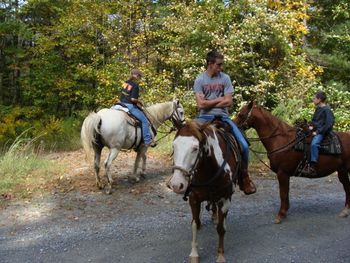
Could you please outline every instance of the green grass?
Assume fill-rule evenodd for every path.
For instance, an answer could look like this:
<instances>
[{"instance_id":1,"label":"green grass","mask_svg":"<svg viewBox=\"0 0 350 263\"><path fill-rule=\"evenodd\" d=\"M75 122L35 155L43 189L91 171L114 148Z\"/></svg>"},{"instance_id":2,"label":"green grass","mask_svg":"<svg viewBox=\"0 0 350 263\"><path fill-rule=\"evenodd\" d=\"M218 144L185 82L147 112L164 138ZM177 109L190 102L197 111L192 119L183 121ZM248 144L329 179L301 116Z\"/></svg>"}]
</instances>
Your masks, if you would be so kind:
<instances>
[{"instance_id":1,"label":"green grass","mask_svg":"<svg viewBox=\"0 0 350 263\"><path fill-rule=\"evenodd\" d=\"M9 194L16 197L25 197L29 195L40 188L39 186L46 182L46 179L50 178L54 174L58 173L60 168L51 161L40 157L40 149L34 146L39 137L31 140L25 139L22 134L17 138L9 148L3 150L0 156L0 195L7 195ZM2 198L0 196L0 202L4 202Z\"/></svg>"}]
</instances>

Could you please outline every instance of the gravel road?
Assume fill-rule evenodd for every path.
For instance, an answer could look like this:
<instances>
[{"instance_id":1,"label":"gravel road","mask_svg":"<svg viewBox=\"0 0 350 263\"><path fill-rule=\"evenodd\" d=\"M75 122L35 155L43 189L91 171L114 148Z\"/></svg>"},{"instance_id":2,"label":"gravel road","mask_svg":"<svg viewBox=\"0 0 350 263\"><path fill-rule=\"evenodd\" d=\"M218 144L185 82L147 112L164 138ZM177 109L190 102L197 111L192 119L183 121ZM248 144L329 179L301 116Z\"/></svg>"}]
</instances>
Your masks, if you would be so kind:
<instances>
[{"instance_id":1,"label":"gravel road","mask_svg":"<svg viewBox=\"0 0 350 263\"><path fill-rule=\"evenodd\" d=\"M179 263L186 262L190 251L191 233L190 227L191 217L189 206L179 195L175 195L165 187L165 182L170 174L170 169L156 163L159 169L149 173L146 179L136 185L130 185L124 176L118 179L112 195L106 195L99 191L80 191L76 189L64 192L54 191L36 197L28 201L12 201L6 209L0 211L0 263L31 262L100 262L155 263ZM319 179L291 178L291 206L288 216L282 224L277 225L272 222L279 206L278 185L273 175L265 176L252 175L259 192L247 197L237 189L233 196L232 206L229 212L225 242L225 253L227 262L245 263L293 263L319 262L330 263L350 263L350 218L338 218L338 213L342 210L344 202L344 192L335 175ZM203 226L199 234L200 263L215 262L217 243L217 235L209 214L203 207L202 220Z\"/></svg>"}]
</instances>

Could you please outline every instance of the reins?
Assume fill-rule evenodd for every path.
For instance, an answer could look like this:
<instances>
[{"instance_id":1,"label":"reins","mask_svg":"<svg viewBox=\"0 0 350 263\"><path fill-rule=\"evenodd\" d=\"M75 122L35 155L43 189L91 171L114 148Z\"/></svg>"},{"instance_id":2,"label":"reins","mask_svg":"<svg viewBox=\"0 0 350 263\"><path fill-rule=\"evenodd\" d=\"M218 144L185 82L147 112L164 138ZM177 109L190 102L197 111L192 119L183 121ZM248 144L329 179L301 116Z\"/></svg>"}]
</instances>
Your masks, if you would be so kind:
<instances>
[{"instance_id":1,"label":"reins","mask_svg":"<svg viewBox=\"0 0 350 263\"><path fill-rule=\"evenodd\" d=\"M152 115L147 109L146 107L142 107L142 109L146 114L147 112L147 117L151 119L151 121L159 124L158 130L160 126L165 126L169 128L169 131L164 132L158 131L156 132L159 133L166 134L155 141L157 143L161 140L169 135L178 128L174 127L176 126L175 121L181 122L180 121L177 111L177 108L175 104L173 102L173 110L171 115L170 116L167 120L171 119L172 123L173 121L173 126L167 125L165 120L165 122L161 122L155 119ZM178 120L173 120L173 116L176 115L177 119Z\"/></svg>"},{"instance_id":2,"label":"reins","mask_svg":"<svg viewBox=\"0 0 350 263\"><path fill-rule=\"evenodd\" d=\"M224 132L223 131L223 136L225 143L225 149L224 158L223 162L220 167L215 174L209 181L202 183L197 183L193 182L195 178L194 178L197 167L199 160L202 155L203 147L201 147L196 159L195 163L191 169L192 170L188 171L185 169L179 166L174 166L173 169L177 169L181 171L185 174L185 176L189 177L190 181L186 190L183 197L183 200L186 201L188 200L188 196L192 189L198 187L211 187L213 182L215 181L221 176L224 169L227 163L227 161L230 157L231 156L230 145L229 140L226 133Z\"/></svg>"},{"instance_id":3,"label":"reins","mask_svg":"<svg viewBox=\"0 0 350 263\"><path fill-rule=\"evenodd\" d=\"M281 147L269 152L265 151L257 151L253 149L250 146L249 148L258 159L258 160L271 170L272 170L270 166L263 161L258 155L259 154L266 154L268 157L274 154L279 153L286 151L290 149L297 144L304 140L307 136L308 135L303 134L303 136L294 139ZM269 139L275 137L279 135L283 135L283 133L279 134L276 134L278 135L271 137L253 138L256 139L262 140L265 139ZM295 130L295 129L296 128L288 130L288 131Z\"/></svg>"}]
</instances>

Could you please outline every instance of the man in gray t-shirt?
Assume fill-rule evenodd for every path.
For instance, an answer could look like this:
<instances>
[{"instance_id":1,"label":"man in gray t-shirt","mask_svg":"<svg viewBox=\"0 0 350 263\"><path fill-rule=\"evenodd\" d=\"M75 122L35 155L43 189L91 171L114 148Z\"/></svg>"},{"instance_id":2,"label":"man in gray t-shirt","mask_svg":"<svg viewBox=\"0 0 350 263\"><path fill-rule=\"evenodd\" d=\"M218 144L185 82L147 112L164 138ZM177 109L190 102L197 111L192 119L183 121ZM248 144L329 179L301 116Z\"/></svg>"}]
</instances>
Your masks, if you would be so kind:
<instances>
[{"instance_id":1,"label":"man in gray t-shirt","mask_svg":"<svg viewBox=\"0 0 350 263\"><path fill-rule=\"evenodd\" d=\"M205 100L210 101L227 96L227 101L232 100L232 94L234 90L229 76L222 72L218 72L216 75L212 76L209 75L208 71L205 71L196 78L194 85L194 89L195 93L202 97ZM218 106L217 104L209 108L200 108L200 115L213 115L228 116L228 103L226 107L226 105Z\"/></svg>"},{"instance_id":2,"label":"man in gray t-shirt","mask_svg":"<svg viewBox=\"0 0 350 263\"><path fill-rule=\"evenodd\" d=\"M248 143L234 122L229 118L228 107L232 106L233 101L232 96L234 89L230 77L226 74L222 72L222 66L224 59L223 55L215 51L212 51L207 54L206 63L207 61L206 70L196 78L194 85L194 89L197 105L200 111L197 121L202 123L211 121L216 117L220 117L222 121L230 125L232 129L232 133L240 144L242 149L242 169L241 178L238 180L240 188L246 194L252 194L256 192L255 186L249 177L248 171L249 149Z\"/></svg>"}]
</instances>

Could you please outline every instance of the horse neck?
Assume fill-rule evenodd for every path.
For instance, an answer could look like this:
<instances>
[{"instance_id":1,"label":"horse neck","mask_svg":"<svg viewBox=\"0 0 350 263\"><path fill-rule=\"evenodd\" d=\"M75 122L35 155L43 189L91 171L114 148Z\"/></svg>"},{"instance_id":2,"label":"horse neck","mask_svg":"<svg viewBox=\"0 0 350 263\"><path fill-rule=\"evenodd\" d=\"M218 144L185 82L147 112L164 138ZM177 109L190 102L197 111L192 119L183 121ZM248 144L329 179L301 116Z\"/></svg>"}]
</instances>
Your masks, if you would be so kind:
<instances>
[{"instance_id":1,"label":"horse neck","mask_svg":"<svg viewBox=\"0 0 350 263\"><path fill-rule=\"evenodd\" d=\"M148 114L153 127L157 130L161 124L162 125L165 121L171 117L173 110L173 103L171 102L167 102L163 103L160 103L150 106L146 108L146 114Z\"/></svg>"},{"instance_id":2,"label":"horse neck","mask_svg":"<svg viewBox=\"0 0 350 263\"><path fill-rule=\"evenodd\" d=\"M223 160L217 160L217 156L224 156L224 150L220 144L220 135L210 126L205 129L205 133L206 141L203 146L205 152L202 156L201 161L200 159L199 171L201 170L206 176L210 178L216 172L218 167L221 165ZM211 137L210 139L208 138Z\"/></svg>"},{"instance_id":3,"label":"horse neck","mask_svg":"<svg viewBox=\"0 0 350 263\"><path fill-rule=\"evenodd\" d=\"M292 127L287 124L271 114L267 111L261 108L260 110L261 114L255 116L253 128L256 130L259 137L262 143L268 152L274 150L278 147L282 146L286 144L292 140L294 135L290 132Z\"/></svg>"}]
</instances>

